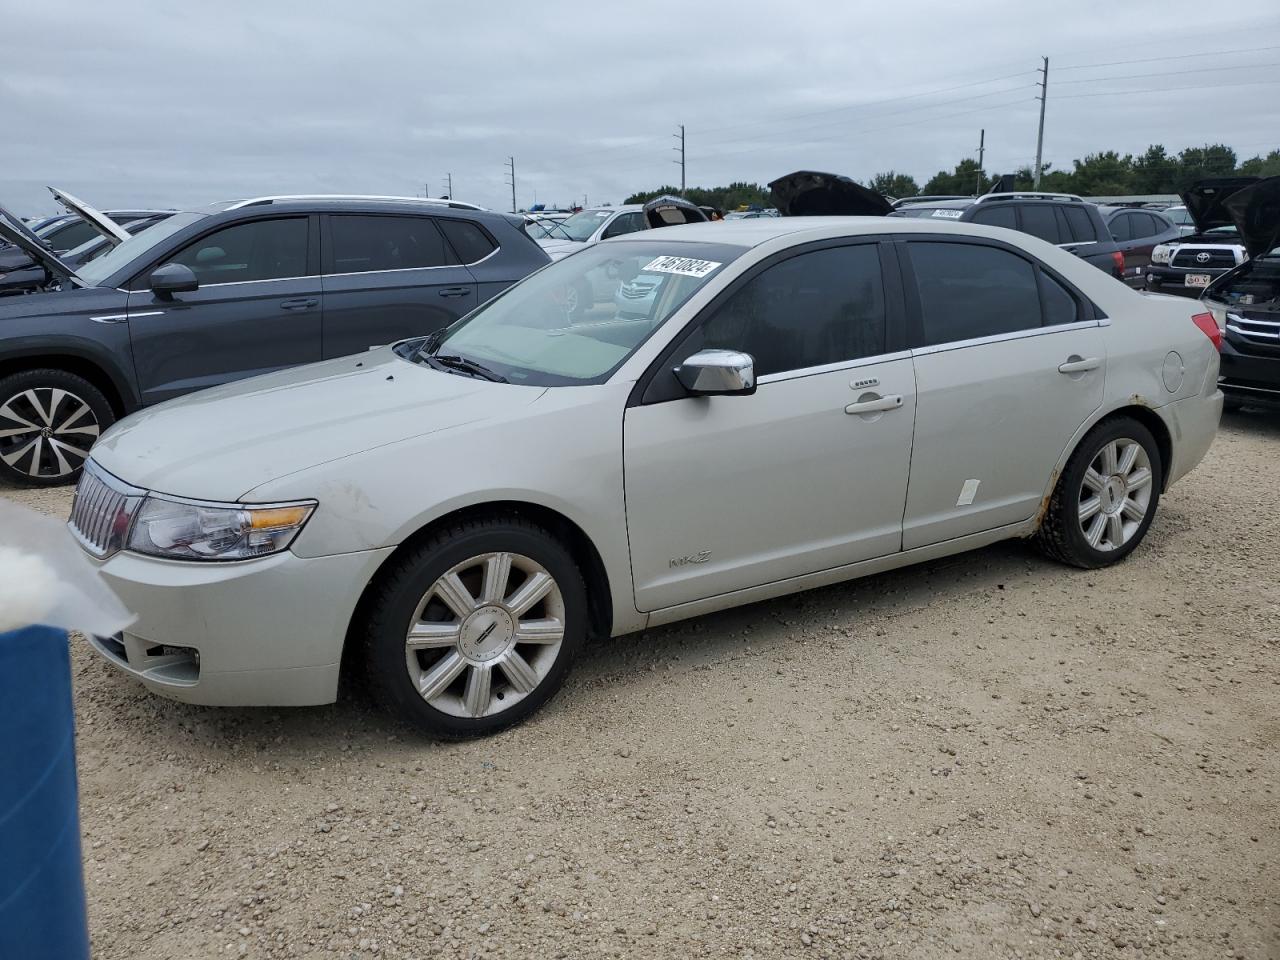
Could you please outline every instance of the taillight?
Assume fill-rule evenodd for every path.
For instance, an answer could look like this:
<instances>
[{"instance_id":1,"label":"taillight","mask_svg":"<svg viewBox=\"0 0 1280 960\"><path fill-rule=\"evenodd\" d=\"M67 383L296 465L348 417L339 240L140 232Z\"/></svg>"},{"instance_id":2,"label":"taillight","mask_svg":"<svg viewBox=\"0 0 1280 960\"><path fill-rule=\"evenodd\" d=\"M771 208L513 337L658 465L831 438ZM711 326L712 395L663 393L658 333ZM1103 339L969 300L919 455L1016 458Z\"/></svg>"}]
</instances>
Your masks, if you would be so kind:
<instances>
[{"instance_id":1,"label":"taillight","mask_svg":"<svg viewBox=\"0 0 1280 960\"><path fill-rule=\"evenodd\" d=\"M1208 312L1193 315L1192 320L1198 328L1208 336L1216 350L1221 351L1222 333L1213 314Z\"/></svg>"},{"instance_id":2,"label":"taillight","mask_svg":"<svg viewBox=\"0 0 1280 960\"><path fill-rule=\"evenodd\" d=\"M1123 277L1125 266L1125 259L1122 251L1117 250L1112 253L1114 273L1116 277Z\"/></svg>"}]
</instances>

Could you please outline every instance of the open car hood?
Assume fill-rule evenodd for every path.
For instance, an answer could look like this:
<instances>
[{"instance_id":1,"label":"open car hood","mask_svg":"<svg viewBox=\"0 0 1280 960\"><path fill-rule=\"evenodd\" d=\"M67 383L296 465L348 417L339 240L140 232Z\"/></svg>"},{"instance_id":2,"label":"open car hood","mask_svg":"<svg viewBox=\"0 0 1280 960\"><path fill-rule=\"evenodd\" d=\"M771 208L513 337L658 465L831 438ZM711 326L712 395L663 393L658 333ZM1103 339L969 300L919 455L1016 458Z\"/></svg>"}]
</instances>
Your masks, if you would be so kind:
<instances>
[{"instance_id":1,"label":"open car hood","mask_svg":"<svg viewBox=\"0 0 1280 960\"><path fill-rule=\"evenodd\" d=\"M64 280L73 280L87 286L75 273L73 269L60 258L35 235L20 218L14 215L4 208L0 206L0 240L7 241L25 252L57 277Z\"/></svg>"},{"instance_id":2,"label":"open car hood","mask_svg":"<svg viewBox=\"0 0 1280 960\"><path fill-rule=\"evenodd\" d=\"M1217 227L1232 226L1235 221L1223 205L1224 201L1234 193L1257 182L1257 177L1228 177L1200 180L1180 195L1195 225L1197 235Z\"/></svg>"},{"instance_id":3,"label":"open car hood","mask_svg":"<svg viewBox=\"0 0 1280 960\"><path fill-rule=\"evenodd\" d=\"M82 218L92 226L114 247L131 236L126 230L106 215L70 194L52 187L48 187L54 198L70 212Z\"/></svg>"},{"instance_id":4,"label":"open car hood","mask_svg":"<svg viewBox=\"0 0 1280 960\"><path fill-rule=\"evenodd\" d=\"M653 199L644 205L643 210L649 228L657 228L668 226L707 221L708 217L698 206L680 197L666 195Z\"/></svg>"},{"instance_id":5,"label":"open car hood","mask_svg":"<svg viewBox=\"0 0 1280 960\"><path fill-rule=\"evenodd\" d=\"M1280 245L1280 176L1273 176L1258 181L1234 192L1221 202L1230 217L1251 259L1262 256Z\"/></svg>"},{"instance_id":6,"label":"open car hood","mask_svg":"<svg viewBox=\"0 0 1280 960\"><path fill-rule=\"evenodd\" d=\"M797 171L778 178L768 184L774 204L782 216L836 216L841 215L864 216L885 216L892 212L892 206L884 196L875 191L858 184L846 176L812 171Z\"/></svg>"}]
</instances>

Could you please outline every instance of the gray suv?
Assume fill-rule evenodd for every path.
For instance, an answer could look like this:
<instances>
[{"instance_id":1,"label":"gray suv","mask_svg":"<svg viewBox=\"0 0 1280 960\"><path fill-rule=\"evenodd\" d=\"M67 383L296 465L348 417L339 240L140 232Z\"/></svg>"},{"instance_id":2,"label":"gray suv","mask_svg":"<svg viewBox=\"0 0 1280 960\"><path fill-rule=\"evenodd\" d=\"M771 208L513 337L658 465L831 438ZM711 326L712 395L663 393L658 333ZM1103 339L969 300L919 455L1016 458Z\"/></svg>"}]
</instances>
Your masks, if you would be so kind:
<instances>
[{"instance_id":1,"label":"gray suv","mask_svg":"<svg viewBox=\"0 0 1280 960\"><path fill-rule=\"evenodd\" d=\"M0 208L0 237L26 249L49 273L48 291L0 301L0 478L29 485L62 484L76 478L94 440L115 420L142 407L208 387L288 367L352 353L443 328L550 260L521 230L521 219L459 203L401 198L265 197L174 214L77 270L68 266L12 215Z\"/></svg>"}]
</instances>

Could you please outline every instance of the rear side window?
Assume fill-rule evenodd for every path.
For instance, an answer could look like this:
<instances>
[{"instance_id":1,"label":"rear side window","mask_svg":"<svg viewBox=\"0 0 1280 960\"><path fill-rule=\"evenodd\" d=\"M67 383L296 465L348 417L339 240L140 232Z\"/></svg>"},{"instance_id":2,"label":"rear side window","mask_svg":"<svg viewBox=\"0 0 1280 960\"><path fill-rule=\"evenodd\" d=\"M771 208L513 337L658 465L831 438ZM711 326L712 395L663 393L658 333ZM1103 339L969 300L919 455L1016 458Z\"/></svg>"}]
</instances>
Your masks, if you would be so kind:
<instances>
[{"instance_id":1,"label":"rear side window","mask_svg":"<svg viewBox=\"0 0 1280 960\"><path fill-rule=\"evenodd\" d=\"M332 215L329 220L332 255L332 272L336 274L424 268L451 265L453 260L446 250L443 238L432 219L424 217L389 216Z\"/></svg>"},{"instance_id":2,"label":"rear side window","mask_svg":"<svg viewBox=\"0 0 1280 960\"><path fill-rule=\"evenodd\" d=\"M986 225L1001 227L1016 230L1017 226L1015 210L1010 206L987 206L983 205L974 215L971 222Z\"/></svg>"},{"instance_id":3,"label":"rear side window","mask_svg":"<svg viewBox=\"0 0 1280 960\"><path fill-rule=\"evenodd\" d=\"M485 231L470 221L440 218L436 224L441 228L461 263L468 264L478 262L491 254L497 247Z\"/></svg>"},{"instance_id":4,"label":"rear side window","mask_svg":"<svg viewBox=\"0 0 1280 960\"><path fill-rule=\"evenodd\" d=\"M1127 241L1133 238L1131 214L1121 214L1112 219L1110 226L1110 231L1113 238L1117 241Z\"/></svg>"},{"instance_id":5,"label":"rear side window","mask_svg":"<svg viewBox=\"0 0 1280 960\"><path fill-rule=\"evenodd\" d=\"M1048 326L1073 323L1080 319L1079 306L1075 298L1058 282L1041 270L1039 277L1043 309L1044 325Z\"/></svg>"},{"instance_id":6,"label":"rear side window","mask_svg":"<svg viewBox=\"0 0 1280 960\"><path fill-rule=\"evenodd\" d=\"M1142 229L1140 233L1135 227L1135 237L1141 237L1146 238L1154 236L1162 232L1167 229L1166 224L1159 218L1149 213L1144 213L1133 215L1138 219Z\"/></svg>"},{"instance_id":7,"label":"rear side window","mask_svg":"<svg viewBox=\"0 0 1280 960\"><path fill-rule=\"evenodd\" d=\"M714 348L740 350L753 355L757 375L785 372L879 355L885 351L886 325L885 301L877 244L862 244L819 250L794 256L764 270L740 289L709 318L700 330L702 341L695 349Z\"/></svg>"},{"instance_id":8,"label":"rear side window","mask_svg":"<svg viewBox=\"0 0 1280 960\"><path fill-rule=\"evenodd\" d=\"M1060 235L1059 227L1054 208L1048 204L1023 204L1021 211L1022 221L1022 231L1054 244L1064 242Z\"/></svg>"},{"instance_id":9,"label":"rear side window","mask_svg":"<svg viewBox=\"0 0 1280 960\"><path fill-rule=\"evenodd\" d=\"M988 246L962 243L910 242L908 248L919 298L925 345L936 345L1041 327L1041 306L1035 271L1031 263L1005 250Z\"/></svg>"},{"instance_id":10,"label":"rear side window","mask_svg":"<svg viewBox=\"0 0 1280 960\"><path fill-rule=\"evenodd\" d=\"M202 285L295 278L307 275L308 223L305 217L258 220L237 224L214 232L190 244L169 261L188 265Z\"/></svg>"},{"instance_id":11,"label":"rear side window","mask_svg":"<svg viewBox=\"0 0 1280 960\"><path fill-rule=\"evenodd\" d=\"M1098 240L1093 220L1085 209L1079 206L1065 206L1058 209L1066 225L1064 242L1093 242Z\"/></svg>"}]
</instances>

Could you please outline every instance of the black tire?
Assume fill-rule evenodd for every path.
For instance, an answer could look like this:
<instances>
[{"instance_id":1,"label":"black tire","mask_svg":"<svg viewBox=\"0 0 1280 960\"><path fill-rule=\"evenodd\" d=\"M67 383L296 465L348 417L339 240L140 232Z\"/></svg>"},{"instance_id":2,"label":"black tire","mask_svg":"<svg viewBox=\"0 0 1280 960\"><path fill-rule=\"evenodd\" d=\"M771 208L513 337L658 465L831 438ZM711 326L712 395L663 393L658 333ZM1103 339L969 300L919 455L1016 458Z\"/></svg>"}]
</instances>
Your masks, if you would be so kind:
<instances>
[{"instance_id":1,"label":"black tire","mask_svg":"<svg viewBox=\"0 0 1280 960\"><path fill-rule=\"evenodd\" d=\"M1148 428L1131 417L1121 416L1099 422L1082 440L1070 458L1051 495L1050 501L1036 536L1037 545L1048 556L1063 563L1085 569L1092 569L1116 563L1128 556L1143 540L1156 513L1163 481L1163 468L1157 443ZM1121 545L1112 549L1096 549L1088 541L1080 518L1081 506L1088 493L1084 488L1085 475L1105 447L1116 440L1132 440L1140 446L1150 464L1149 499L1142 520Z\"/></svg>"},{"instance_id":2,"label":"black tire","mask_svg":"<svg viewBox=\"0 0 1280 960\"><path fill-rule=\"evenodd\" d=\"M108 399L98 388L80 376L59 369L31 369L0 378L0 477L14 484L36 487L56 486L75 482L79 476L90 447L116 418ZM8 436L4 434L34 423L38 429ZM46 423L42 415L52 411L51 423Z\"/></svg>"},{"instance_id":3,"label":"black tire","mask_svg":"<svg viewBox=\"0 0 1280 960\"><path fill-rule=\"evenodd\" d=\"M558 691L585 639L588 622L587 594L582 576L568 550L548 531L513 514L458 522L440 530L396 561L394 566L379 576L362 606L352 637L362 639L365 680L370 694L376 703L433 737L453 739L492 734L522 720L546 703ZM553 578L563 602L563 635L558 654L541 680L509 708L481 717L458 716L432 706L419 692L407 666L406 636L424 597L440 577L458 565L476 557L495 552L517 554L536 562ZM452 646L445 651L423 651L443 657L455 651ZM495 687L494 702L503 698L501 687ZM506 674L494 672L494 681L501 682ZM494 661L494 671L502 671L502 661ZM467 673L463 673L457 682L465 685Z\"/></svg>"}]
</instances>

